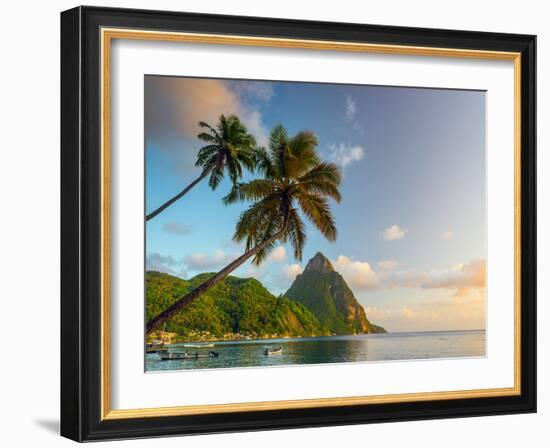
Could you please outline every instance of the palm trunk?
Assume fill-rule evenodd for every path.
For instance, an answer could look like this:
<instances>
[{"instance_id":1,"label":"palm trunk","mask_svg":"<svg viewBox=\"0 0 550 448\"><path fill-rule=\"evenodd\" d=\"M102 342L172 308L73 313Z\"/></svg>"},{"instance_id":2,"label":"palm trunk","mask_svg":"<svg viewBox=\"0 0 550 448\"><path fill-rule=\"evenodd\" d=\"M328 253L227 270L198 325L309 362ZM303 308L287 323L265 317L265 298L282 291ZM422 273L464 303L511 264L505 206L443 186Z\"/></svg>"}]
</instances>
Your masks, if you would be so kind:
<instances>
[{"instance_id":1,"label":"palm trunk","mask_svg":"<svg viewBox=\"0 0 550 448\"><path fill-rule=\"evenodd\" d=\"M204 178L206 177L208 173L207 171L203 171L200 176L179 193L148 215L146 215L146 221L148 221L156 216L171 205L182 197L187 193L197 184Z\"/></svg>"},{"instance_id":2,"label":"palm trunk","mask_svg":"<svg viewBox=\"0 0 550 448\"><path fill-rule=\"evenodd\" d=\"M282 237L284 233L284 229L270 238L244 254L232 262L220 271L193 290L175 302L168 308L147 322L146 330L146 334L149 334L177 313L197 299L205 292L212 287L218 282L228 276L233 271L240 266L246 261L257 253L264 247Z\"/></svg>"}]
</instances>

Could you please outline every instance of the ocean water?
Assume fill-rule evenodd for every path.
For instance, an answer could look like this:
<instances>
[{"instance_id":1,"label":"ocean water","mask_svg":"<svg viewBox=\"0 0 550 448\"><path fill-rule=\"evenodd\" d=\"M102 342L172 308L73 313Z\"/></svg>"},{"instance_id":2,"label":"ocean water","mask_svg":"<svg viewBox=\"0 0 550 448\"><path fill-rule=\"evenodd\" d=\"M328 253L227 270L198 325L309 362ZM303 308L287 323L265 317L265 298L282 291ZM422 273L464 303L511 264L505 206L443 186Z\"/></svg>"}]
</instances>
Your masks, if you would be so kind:
<instances>
[{"instance_id":1,"label":"ocean water","mask_svg":"<svg viewBox=\"0 0 550 448\"><path fill-rule=\"evenodd\" d=\"M162 361L158 354L146 354L146 371L158 371L272 366L335 363L410 360L441 358L478 357L485 356L486 339L484 330L419 332L319 337L311 338L292 338L261 340L231 341L215 342L213 347L189 348L184 343L169 345L169 351L179 352L186 351L190 353L207 353L213 350L220 355L216 358L189 360L176 360ZM283 347L280 355L264 356L265 348Z\"/></svg>"}]
</instances>

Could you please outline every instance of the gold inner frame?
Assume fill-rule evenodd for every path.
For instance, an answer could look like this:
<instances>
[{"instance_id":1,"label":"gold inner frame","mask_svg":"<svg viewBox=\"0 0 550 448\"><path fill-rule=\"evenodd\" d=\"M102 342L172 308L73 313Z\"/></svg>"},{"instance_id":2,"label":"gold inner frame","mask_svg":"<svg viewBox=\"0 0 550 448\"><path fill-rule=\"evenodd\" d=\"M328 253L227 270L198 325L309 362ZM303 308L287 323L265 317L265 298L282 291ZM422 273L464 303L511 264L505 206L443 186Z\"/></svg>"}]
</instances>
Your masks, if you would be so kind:
<instances>
[{"instance_id":1,"label":"gold inner frame","mask_svg":"<svg viewBox=\"0 0 550 448\"><path fill-rule=\"evenodd\" d=\"M521 133L521 53L445 48L291 39L152 31L129 29L101 28L101 35L101 202L101 295L101 419L117 419L193 415L215 413L308 408L455 399L508 396L521 394L521 326L520 316L521 307ZM293 400L273 401L131 409L110 409L110 402L110 243L110 52L112 39L120 39L248 46L354 52L499 60L513 61L514 65L514 282L514 387L502 388L362 396Z\"/></svg>"}]
</instances>

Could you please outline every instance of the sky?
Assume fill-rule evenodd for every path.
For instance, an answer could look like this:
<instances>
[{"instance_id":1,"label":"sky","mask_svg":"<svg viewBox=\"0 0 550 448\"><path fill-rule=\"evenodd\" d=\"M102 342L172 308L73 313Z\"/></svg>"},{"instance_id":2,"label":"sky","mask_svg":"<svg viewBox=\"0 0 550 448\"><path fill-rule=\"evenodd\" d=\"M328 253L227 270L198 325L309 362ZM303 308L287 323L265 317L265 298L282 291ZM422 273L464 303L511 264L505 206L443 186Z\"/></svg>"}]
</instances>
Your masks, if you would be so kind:
<instances>
[{"instance_id":1,"label":"sky","mask_svg":"<svg viewBox=\"0 0 550 448\"><path fill-rule=\"evenodd\" d=\"M294 260L289 245L280 245L260 267L247 262L232 274L257 278L274 294L284 293L316 252L322 252L344 278L367 313L369 320L391 331L415 331L477 329L485 328L486 209L485 92L402 87L145 76L145 119L146 213L150 212L172 197L200 175L200 169L194 166L197 151L202 146L197 137L199 120L215 125L220 114L237 114L260 144L266 144L271 128L282 123L291 135L303 130L313 131L319 139L318 151L322 159L337 163L342 168L341 204L331 203L338 230L337 241L329 242L309 224L303 260ZM224 206L220 200L232 187L226 178L214 192L202 181L184 197L146 224L146 268L188 278L203 272L217 271L243 253L243 246L232 241L235 224L246 203ZM243 180L253 179L253 174L246 173Z\"/></svg>"}]
</instances>

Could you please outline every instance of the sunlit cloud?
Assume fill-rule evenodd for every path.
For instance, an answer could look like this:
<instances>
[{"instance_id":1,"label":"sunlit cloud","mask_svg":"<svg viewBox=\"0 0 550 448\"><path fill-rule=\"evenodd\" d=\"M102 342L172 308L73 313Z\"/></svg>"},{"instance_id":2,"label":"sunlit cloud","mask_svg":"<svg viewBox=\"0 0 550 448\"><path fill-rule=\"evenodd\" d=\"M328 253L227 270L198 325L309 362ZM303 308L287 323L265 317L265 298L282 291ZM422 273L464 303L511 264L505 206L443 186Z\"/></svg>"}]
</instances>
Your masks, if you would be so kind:
<instances>
[{"instance_id":1,"label":"sunlit cloud","mask_svg":"<svg viewBox=\"0 0 550 448\"><path fill-rule=\"evenodd\" d=\"M365 311L368 319L371 321L377 322L379 323L384 321L391 317L393 313L392 312L391 310L383 309L375 307L365 307Z\"/></svg>"},{"instance_id":2,"label":"sunlit cloud","mask_svg":"<svg viewBox=\"0 0 550 448\"><path fill-rule=\"evenodd\" d=\"M379 282L379 277L372 269L368 262L355 261L341 254L333 263L334 269L341 274L348 283L353 287L373 289L377 287Z\"/></svg>"},{"instance_id":3,"label":"sunlit cloud","mask_svg":"<svg viewBox=\"0 0 550 448\"><path fill-rule=\"evenodd\" d=\"M236 114L261 145L267 145L269 131L264 124L261 111L249 100L253 97L266 101L272 97L272 86L261 87L259 83L252 83L233 89L237 83L229 83L221 80L148 76L145 79L145 130L148 146L157 148L170 158L168 165L186 176L198 171L195 165L197 150L203 145L196 137L202 130L198 124L200 120L214 126L218 121L221 114L229 115Z\"/></svg>"},{"instance_id":4,"label":"sunlit cloud","mask_svg":"<svg viewBox=\"0 0 550 448\"><path fill-rule=\"evenodd\" d=\"M394 270L397 266L397 262L393 260L385 260L377 262L377 269L380 270L385 271L389 271Z\"/></svg>"},{"instance_id":5,"label":"sunlit cloud","mask_svg":"<svg viewBox=\"0 0 550 448\"><path fill-rule=\"evenodd\" d=\"M253 277L259 280L265 280L267 276L271 276L271 267L273 263L281 263L286 261L287 257L286 250L284 246L277 246L268 256L259 266L252 264L247 268L246 275L250 277Z\"/></svg>"},{"instance_id":6,"label":"sunlit cloud","mask_svg":"<svg viewBox=\"0 0 550 448\"><path fill-rule=\"evenodd\" d=\"M222 250L217 250L212 254L196 253L187 255L182 259L188 269L195 271L213 270L220 269L234 260L239 256L239 254L229 253Z\"/></svg>"},{"instance_id":7,"label":"sunlit cloud","mask_svg":"<svg viewBox=\"0 0 550 448\"><path fill-rule=\"evenodd\" d=\"M485 288L486 269L484 259L473 260L468 263L455 265L445 269L426 271L417 269L401 270L396 269L397 265L395 261L388 260L377 263L375 270L368 261L354 260L341 254L332 263L335 270L341 274L352 289L384 290L398 288L443 289L452 290L458 296L467 294L472 289L480 289Z\"/></svg>"},{"instance_id":8,"label":"sunlit cloud","mask_svg":"<svg viewBox=\"0 0 550 448\"><path fill-rule=\"evenodd\" d=\"M288 281L294 281L294 280L299 274L303 272L303 267L299 264L296 263L292 264L288 264L284 265L281 269L281 274L283 278L284 279Z\"/></svg>"},{"instance_id":9,"label":"sunlit cloud","mask_svg":"<svg viewBox=\"0 0 550 448\"><path fill-rule=\"evenodd\" d=\"M472 288L485 288L486 284L486 264L484 259L477 259L465 264L460 264L453 266L450 270L446 270L430 272L429 278L425 281L421 283L421 287L428 289L438 288L457 289L457 295L464 295Z\"/></svg>"},{"instance_id":10,"label":"sunlit cloud","mask_svg":"<svg viewBox=\"0 0 550 448\"><path fill-rule=\"evenodd\" d=\"M226 82L219 80L170 77L146 77L146 83L145 112L146 132L148 137L156 138L166 134L177 134L181 136L194 138L201 130L198 124L200 120L214 125L218 121L220 114L236 114L257 138L267 141L267 131L262 122L261 115L258 110L252 108L243 102L239 92L251 91L244 86L238 91L232 90Z\"/></svg>"},{"instance_id":11,"label":"sunlit cloud","mask_svg":"<svg viewBox=\"0 0 550 448\"><path fill-rule=\"evenodd\" d=\"M386 229L382 232L383 239L388 241L397 240L404 238L407 231L402 229L397 225L393 225Z\"/></svg>"},{"instance_id":12,"label":"sunlit cloud","mask_svg":"<svg viewBox=\"0 0 550 448\"><path fill-rule=\"evenodd\" d=\"M401 308L398 313L392 313L385 320L395 328L401 328L409 331L426 330L438 330L485 329L485 295L484 290L471 290L467 296L454 297L448 300L441 300L415 303Z\"/></svg>"},{"instance_id":13,"label":"sunlit cloud","mask_svg":"<svg viewBox=\"0 0 550 448\"><path fill-rule=\"evenodd\" d=\"M280 246L273 250L273 252L269 255L269 259L270 261L279 262L285 261L286 257L286 251L284 246Z\"/></svg>"},{"instance_id":14,"label":"sunlit cloud","mask_svg":"<svg viewBox=\"0 0 550 448\"><path fill-rule=\"evenodd\" d=\"M450 240L454 239L455 235L453 231L448 230L440 234L440 239L445 240Z\"/></svg>"},{"instance_id":15,"label":"sunlit cloud","mask_svg":"<svg viewBox=\"0 0 550 448\"><path fill-rule=\"evenodd\" d=\"M404 305L397 304L393 305L389 300L386 305L378 306L369 306L369 296L364 297L360 300L366 304L365 309L367 317L371 322L381 325L390 332L405 331L467 330L484 329L486 325L485 298L485 289L471 289L467 294L462 296L450 295L444 290L428 294L424 297L416 295L417 299Z\"/></svg>"},{"instance_id":16,"label":"sunlit cloud","mask_svg":"<svg viewBox=\"0 0 550 448\"><path fill-rule=\"evenodd\" d=\"M287 263L288 259L288 255L284 246L278 246L267 258L262 264L258 266L250 264L243 273L243 276L252 277L262 282L263 285L274 294L284 293L298 274L300 274L303 270L302 266L298 263L292 264Z\"/></svg>"}]
</instances>

